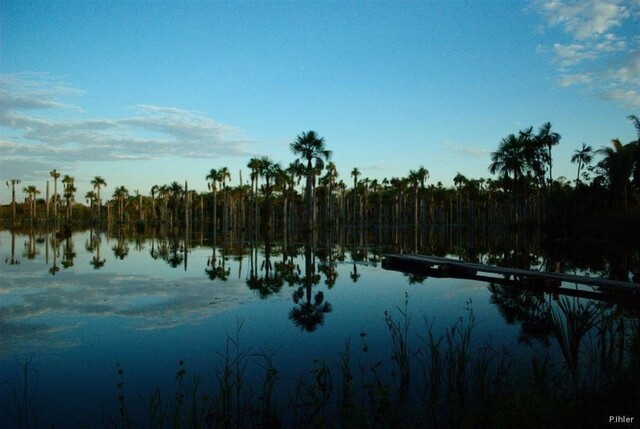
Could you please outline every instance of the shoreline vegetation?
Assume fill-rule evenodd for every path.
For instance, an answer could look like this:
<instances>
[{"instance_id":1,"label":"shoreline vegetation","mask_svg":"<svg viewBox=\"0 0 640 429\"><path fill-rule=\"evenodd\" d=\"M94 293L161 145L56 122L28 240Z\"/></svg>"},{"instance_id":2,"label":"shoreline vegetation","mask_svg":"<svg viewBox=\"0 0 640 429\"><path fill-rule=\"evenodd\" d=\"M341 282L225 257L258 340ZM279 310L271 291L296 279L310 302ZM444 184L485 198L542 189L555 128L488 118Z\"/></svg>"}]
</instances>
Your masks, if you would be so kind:
<instances>
[{"instance_id":1,"label":"shoreline vegetation","mask_svg":"<svg viewBox=\"0 0 640 429\"><path fill-rule=\"evenodd\" d=\"M292 237L322 230L333 231L346 227L364 229L390 226L422 230L436 225L469 225L482 231L497 227L516 229L540 229L546 237L572 239L588 237L629 241L640 233L640 119L630 114L629 119L638 132L638 140L624 144L617 139L596 150L586 144L574 151L569 161L577 166L576 180L553 176L552 148L560 144L561 136L546 122L535 132L533 126L505 136L491 155L488 170L495 178L468 178L458 171L453 180L454 187L445 187L440 183L428 183L429 171L422 165L405 176L379 180L363 177L358 168L353 168L348 177L340 177L323 138L314 131L303 132L289 145L296 159L286 167L265 156L248 160L249 181L243 180L243 171L238 172L235 186L231 186L232 173L227 167L213 168L202 176L210 189L206 192L190 191L189 184L176 181L153 186L147 193L137 190L131 191L121 184L116 186L110 199L103 194L108 181L100 175L91 180L91 190L82 198L78 197L75 178L53 169L43 189L31 184L25 186L20 178L6 179L6 185L12 189L12 203L0 206L0 221L9 227L48 225L54 228L76 224L91 225L101 229L111 225L133 224L141 230L155 225L175 229L211 228L215 236L241 230L256 236L282 231ZM16 201L20 186L25 197L23 202Z\"/></svg>"},{"instance_id":2,"label":"shoreline vegetation","mask_svg":"<svg viewBox=\"0 0 640 429\"><path fill-rule=\"evenodd\" d=\"M362 331L359 338L346 338L343 349L319 358L299 369L297 378L285 380L275 362L278 353L244 347L243 321L237 320L236 332L228 335L223 350L217 352L216 362L211 373L191 373L186 362L179 361L171 389L152 388L147 395L131 395L137 386L128 385L125 361L114 365L113 400L103 406L102 428L208 428L253 427L257 428L326 427L600 427L609 423L610 416L638 417L640 410L640 320L592 303L584 305L577 300L564 298L548 308L543 317L550 324L561 355L558 363L550 355L532 356L529 364L516 369L513 354L507 346L479 342L474 333L478 324L471 301L467 301L462 315L440 334L434 330L435 317L424 314L420 334L410 336L409 327L413 320L407 309L408 297L403 305L383 314L389 337L389 360L376 362L368 358L367 333ZM14 378L2 382L2 411L9 415L16 428L59 427L38 411L37 360L33 356L24 360ZM258 367L262 374L259 380L247 380L248 367Z\"/></svg>"}]
</instances>

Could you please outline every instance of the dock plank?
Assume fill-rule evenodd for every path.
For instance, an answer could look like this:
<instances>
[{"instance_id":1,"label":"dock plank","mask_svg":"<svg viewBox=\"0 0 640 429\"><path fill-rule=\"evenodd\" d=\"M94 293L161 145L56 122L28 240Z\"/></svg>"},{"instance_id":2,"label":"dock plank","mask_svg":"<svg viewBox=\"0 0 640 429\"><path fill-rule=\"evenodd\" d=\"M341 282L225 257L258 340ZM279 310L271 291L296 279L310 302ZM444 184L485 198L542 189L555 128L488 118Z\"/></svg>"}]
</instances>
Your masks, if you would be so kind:
<instances>
[{"instance_id":1,"label":"dock plank","mask_svg":"<svg viewBox=\"0 0 640 429\"><path fill-rule=\"evenodd\" d=\"M466 262L449 258L412 254L386 254L383 266L388 268L392 267L413 269L418 271L431 269L436 267L455 270L462 273L468 273L471 275L479 272L497 274L505 276L512 276L521 279L541 279L562 282L575 283L606 288L621 288L627 291L633 291L640 292L640 284L629 282L585 276L574 275L563 273L548 272L495 266L483 264Z\"/></svg>"}]
</instances>

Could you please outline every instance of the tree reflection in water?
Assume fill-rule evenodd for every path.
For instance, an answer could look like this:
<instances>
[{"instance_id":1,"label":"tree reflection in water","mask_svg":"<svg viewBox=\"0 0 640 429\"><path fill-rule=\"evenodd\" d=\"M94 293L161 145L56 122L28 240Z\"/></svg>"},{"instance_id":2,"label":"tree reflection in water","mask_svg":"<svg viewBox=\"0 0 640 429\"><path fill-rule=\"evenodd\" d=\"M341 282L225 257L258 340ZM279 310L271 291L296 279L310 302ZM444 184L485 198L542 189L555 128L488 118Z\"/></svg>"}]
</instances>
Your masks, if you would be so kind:
<instances>
[{"instance_id":1,"label":"tree reflection in water","mask_svg":"<svg viewBox=\"0 0 640 429\"><path fill-rule=\"evenodd\" d=\"M227 281L230 274L230 268L226 266L226 259L223 253L220 258L215 256L216 251L214 247L213 254L207 261L207 268L204 270L210 280L215 281L213 280Z\"/></svg>"},{"instance_id":2,"label":"tree reflection in water","mask_svg":"<svg viewBox=\"0 0 640 429\"><path fill-rule=\"evenodd\" d=\"M246 283L250 290L256 291L260 299L265 299L274 294L278 294L282 289L284 282L282 274L279 270L275 269L271 261L271 247L270 242L266 242L264 252L264 258L260 268L260 274L258 273L257 264L258 250L255 246L251 250L251 261L249 273Z\"/></svg>"},{"instance_id":3,"label":"tree reflection in water","mask_svg":"<svg viewBox=\"0 0 640 429\"><path fill-rule=\"evenodd\" d=\"M333 310L329 302L324 301L324 293L321 291L317 291L314 296L311 289L320 282L321 276L315 272L315 265L312 258L312 249L309 242L305 245L305 273L304 277L300 277L298 282L300 285L292 294L292 298L296 306L292 308L288 315L289 319L293 321L294 325L307 332L312 332L324 324L325 315Z\"/></svg>"},{"instance_id":4,"label":"tree reflection in water","mask_svg":"<svg viewBox=\"0 0 640 429\"><path fill-rule=\"evenodd\" d=\"M118 230L117 242L112 248L114 255L117 259L123 260L128 256L129 252L129 247L124 233L120 227Z\"/></svg>"},{"instance_id":5,"label":"tree reflection in water","mask_svg":"<svg viewBox=\"0 0 640 429\"><path fill-rule=\"evenodd\" d=\"M548 347L550 343L549 338L552 332L551 324L548 317L549 303L545 297L544 292L536 292L529 290L524 290L516 286L503 285L496 283L490 283L488 288L491 293L490 302L496 306L499 313L510 326L516 323L521 323L521 331L519 337L520 342L528 344L532 344L532 340L536 340Z\"/></svg>"}]
</instances>

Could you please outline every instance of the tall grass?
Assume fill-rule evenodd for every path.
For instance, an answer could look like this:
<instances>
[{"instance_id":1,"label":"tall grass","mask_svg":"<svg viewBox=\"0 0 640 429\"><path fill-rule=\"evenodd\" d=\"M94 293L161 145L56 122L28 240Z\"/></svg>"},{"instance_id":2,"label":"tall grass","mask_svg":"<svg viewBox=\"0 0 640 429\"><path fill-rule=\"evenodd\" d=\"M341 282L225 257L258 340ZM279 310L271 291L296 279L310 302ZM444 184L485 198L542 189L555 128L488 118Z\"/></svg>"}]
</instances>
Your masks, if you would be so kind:
<instances>
[{"instance_id":1,"label":"tall grass","mask_svg":"<svg viewBox=\"0 0 640 429\"><path fill-rule=\"evenodd\" d=\"M409 392L410 370L410 354L408 346L408 335L411 318L408 312L408 294L405 292L404 308L396 307L400 315L400 320L396 322L388 311L385 311L385 322L390 332L392 353L391 358L395 368L400 375L400 379L398 391L398 399L403 402L407 399ZM391 374L395 377L396 373L395 371Z\"/></svg>"},{"instance_id":2,"label":"tall grass","mask_svg":"<svg viewBox=\"0 0 640 429\"><path fill-rule=\"evenodd\" d=\"M146 415L132 415L136 400L126 395L123 365L116 366L116 417L104 419L104 428L180 428L381 427L542 427L583 424L592 425L606 424L609 414L637 415L640 398L640 322L591 305L560 301L549 315L563 360L555 362L550 355L532 357L530 371L513 371L514 355L508 347L478 342L475 337L478 322L470 300L466 304L463 316L441 329L436 329L436 319L424 315L420 334L412 335L408 296L403 305L383 314L389 337L389 361L371 359L366 331L361 333L358 348L349 337L336 355L318 358L294 380L283 379L277 365L276 352L263 350L256 353L242 345L242 321L237 321L235 335L229 335L210 375L188 374L185 362L179 362L171 391L151 390L147 397L139 398ZM22 366L22 373L2 383L2 407L18 428L36 428L38 423L34 401L36 386L31 383L32 361L27 359ZM263 375L254 380L248 377L249 365L259 368ZM621 398L615 397L615 391L625 395Z\"/></svg>"},{"instance_id":3,"label":"tall grass","mask_svg":"<svg viewBox=\"0 0 640 429\"><path fill-rule=\"evenodd\" d=\"M594 416L606 414L613 415L629 415L634 416L640 413L640 328L640 320L637 313L628 317L619 310L591 302L584 303L577 299L564 298L557 303L557 310L549 309L549 316L553 330L564 360L564 366L558 377L557 385L569 392L575 414L582 416L584 424L591 425L601 423L593 420ZM564 384L562 377L565 373L570 382Z\"/></svg>"},{"instance_id":4,"label":"tall grass","mask_svg":"<svg viewBox=\"0 0 640 429\"><path fill-rule=\"evenodd\" d=\"M563 298L557 302L558 311L552 308L549 309L552 324L551 325L561 351L563 355L572 381L574 394L577 398L580 388L580 379L579 375L580 369L579 361L580 357L580 346L583 339L597 324L600 314L594 301L590 301L585 305L579 304L577 300L570 301L569 299Z\"/></svg>"},{"instance_id":5,"label":"tall grass","mask_svg":"<svg viewBox=\"0 0 640 429\"><path fill-rule=\"evenodd\" d=\"M39 424L39 414L35 402L39 380L38 373L33 367L34 356L32 355L19 362L19 370L14 376L4 380L0 380L0 392L4 392L6 386L7 394L0 396L0 410L5 413L14 424L16 428L21 429L37 428Z\"/></svg>"}]
</instances>

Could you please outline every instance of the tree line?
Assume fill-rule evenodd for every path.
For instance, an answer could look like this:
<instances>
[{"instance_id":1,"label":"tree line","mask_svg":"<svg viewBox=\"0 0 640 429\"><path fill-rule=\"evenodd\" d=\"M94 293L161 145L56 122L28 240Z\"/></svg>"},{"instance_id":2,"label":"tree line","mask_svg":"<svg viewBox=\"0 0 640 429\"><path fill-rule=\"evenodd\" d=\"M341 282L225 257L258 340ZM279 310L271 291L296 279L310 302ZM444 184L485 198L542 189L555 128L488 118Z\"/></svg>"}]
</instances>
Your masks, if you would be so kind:
<instances>
[{"instance_id":1,"label":"tree line","mask_svg":"<svg viewBox=\"0 0 640 429\"><path fill-rule=\"evenodd\" d=\"M53 188L52 194L47 180L46 198L41 198L42 191L34 185L23 186L24 202L16 202L16 189L21 183L21 179L8 179L5 184L12 189L12 204L2 207L2 218L16 223L33 222L80 222L103 225L107 222L164 225L176 228L194 225L212 229L216 233L238 228L259 233L278 228L287 233L307 232L319 228L335 229L342 226L363 228L396 226L415 229L438 224L458 224L478 226L503 225L555 226L565 229L578 218L586 220L590 216L638 215L640 204L640 121L636 115L628 116L639 138L626 144L614 138L609 145L596 149L585 143L574 151L569 161L577 166L575 180L553 176L553 148L560 143L561 137L548 122L536 129L530 127L505 136L491 154L488 168L491 178L468 178L458 171L453 179L454 187L444 187L441 182L428 183L429 171L421 165L404 176L380 180L363 177L358 168L351 170L349 179L340 178L324 139L314 131L303 132L289 145L295 159L286 166L265 156L250 159L246 167L250 170L248 184L239 176L239 185L229 186L232 174L227 167L213 168L203 176L208 185L208 192L189 191L187 182L154 185L145 196L136 190L132 193L123 185L117 186L109 199L100 194L108 181L97 175L91 182L93 189L85 194L83 204L77 200L74 178L52 169Z\"/></svg>"}]
</instances>

